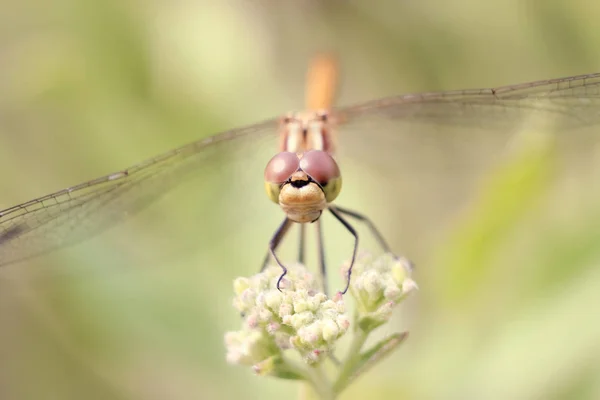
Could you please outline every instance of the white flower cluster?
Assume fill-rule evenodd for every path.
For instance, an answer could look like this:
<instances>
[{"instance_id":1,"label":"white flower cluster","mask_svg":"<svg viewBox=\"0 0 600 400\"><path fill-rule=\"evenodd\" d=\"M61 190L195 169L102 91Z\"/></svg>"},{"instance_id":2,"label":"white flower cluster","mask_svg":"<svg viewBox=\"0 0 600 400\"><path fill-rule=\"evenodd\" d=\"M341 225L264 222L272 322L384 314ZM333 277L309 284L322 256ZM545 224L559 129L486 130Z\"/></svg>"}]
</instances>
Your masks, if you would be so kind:
<instances>
[{"instance_id":1,"label":"white flower cluster","mask_svg":"<svg viewBox=\"0 0 600 400\"><path fill-rule=\"evenodd\" d=\"M244 319L243 330L226 333L227 360L231 363L256 366L268 358L280 356L282 351L295 348L308 363L314 363L323 359L325 355L332 351L336 342L347 330L350 324L349 320L345 314L345 307L341 296L337 296L334 301L318 290L319 285L313 275L302 265L288 265L288 273L280 284L281 292L275 287L282 270L278 267L270 267L260 273L249 278L237 278L234 283L235 298L233 303Z\"/></svg>"},{"instance_id":2,"label":"white flower cluster","mask_svg":"<svg viewBox=\"0 0 600 400\"><path fill-rule=\"evenodd\" d=\"M359 314L361 327L371 329L388 321L390 317L394 306L404 299L408 294L418 288L416 283L411 278L412 265L407 259L389 254L385 254L379 257L375 257L368 253L362 253L357 256L352 273L352 282L350 290L357 303L357 310ZM343 275L346 276L348 265L342 268Z\"/></svg>"}]
</instances>

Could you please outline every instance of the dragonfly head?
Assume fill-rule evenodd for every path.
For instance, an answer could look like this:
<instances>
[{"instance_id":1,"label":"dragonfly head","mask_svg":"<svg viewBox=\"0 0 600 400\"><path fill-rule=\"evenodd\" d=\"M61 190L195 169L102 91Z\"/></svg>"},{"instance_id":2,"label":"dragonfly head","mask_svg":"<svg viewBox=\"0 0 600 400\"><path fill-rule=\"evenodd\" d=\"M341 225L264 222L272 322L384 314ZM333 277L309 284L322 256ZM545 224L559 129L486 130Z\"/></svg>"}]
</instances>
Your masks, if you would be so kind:
<instances>
[{"instance_id":1,"label":"dragonfly head","mask_svg":"<svg viewBox=\"0 0 600 400\"><path fill-rule=\"evenodd\" d=\"M303 153L281 152L270 160L265 169L265 187L267 194L272 201L280 205L288 217L293 221L303 223L317 220L327 205L337 197L341 189L341 174L336 162L327 152L316 150L311 150Z\"/></svg>"}]
</instances>

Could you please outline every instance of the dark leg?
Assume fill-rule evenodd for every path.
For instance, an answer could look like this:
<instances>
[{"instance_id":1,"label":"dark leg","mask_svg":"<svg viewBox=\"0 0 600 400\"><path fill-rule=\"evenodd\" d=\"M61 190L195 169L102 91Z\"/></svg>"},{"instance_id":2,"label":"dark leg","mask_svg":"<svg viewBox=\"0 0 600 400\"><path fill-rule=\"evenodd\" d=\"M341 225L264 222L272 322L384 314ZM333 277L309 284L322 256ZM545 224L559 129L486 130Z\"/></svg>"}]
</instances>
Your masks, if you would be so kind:
<instances>
[{"instance_id":1,"label":"dark leg","mask_svg":"<svg viewBox=\"0 0 600 400\"><path fill-rule=\"evenodd\" d=\"M269 253L268 253L262 268L261 271L265 268L268 262L268 255L270 254L274 259L278 265L282 268L283 272L279 278L276 285L278 290L281 291L279 286L282 279L287 274L287 270L276 255L275 251L281 242L283 238L291 226L293 222L286 217L282 223L276 231L273 236L269 243Z\"/></svg>"},{"instance_id":2,"label":"dark leg","mask_svg":"<svg viewBox=\"0 0 600 400\"><path fill-rule=\"evenodd\" d=\"M260 272L263 272L267 266L269 262L271 255L270 251L268 250L267 250L261 267Z\"/></svg>"},{"instance_id":3,"label":"dark leg","mask_svg":"<svg viewBox=\"0 0 600 400\"><path fill-rule=\"evenodd\" d=\"M273 250L276 250L284 236L289 229L291 225L292 221L291 221L286 218L277 229L269 243L269 247L265 256L260 272L264 271L268 264L273 251L271 249L273 246Z\"/></svg>"},{"instance_id":4,"label":"dark leg","mask_svg":"<svg viewBox=\"0 0 600 400\"><path fill-rule=\"evenodd\" d=\"M304 265L305 255L305 224L301 223L299 227L299 234L300 232L299 241L299 248L298 261L299 263Z\"/></svg>"},{"instance_id":5,"label":"dark leg","mask_svg":"<svg viewBox=\"0 0 600 400\"><path fill-rule=\"evenodd\" d=\"M324 292L328 297L329 295L328 291L327 274L324 247L323 236L322 231L321 218L315 222L317 231L317 237L318 243L317 243L319 255L319 261L321 273L322 284Z\"/></svg>"},{"instance_id":6,"label":"dark leg","mask_svg":"<svg viewBox=\"0 0 600 400\"><path fill-rule=\"evenodd\" d=\"M370 219L366 216L357 212L336 206L334 207L341 213L347 215L360 221L365 223L375 237L378 242L385 251L391 253L391 250L389 246L382 235Z\"/></svg>"},{"instance_id":7,"label":"dark leg","mask_svg":"<svg viewBox=\"0 0 600 400\"><path fill-rule=\"evenodd\" d=\"M356 231L342 216L340 212L336 207L330 205L328 208L331 213L338 219L355 238L355 241L351 260L347 275L347 283L345 289L340 293L345 294L349 288L352 270L355 260L357 252L358 246L358 235Z\"/></svg>"}]
</instances>

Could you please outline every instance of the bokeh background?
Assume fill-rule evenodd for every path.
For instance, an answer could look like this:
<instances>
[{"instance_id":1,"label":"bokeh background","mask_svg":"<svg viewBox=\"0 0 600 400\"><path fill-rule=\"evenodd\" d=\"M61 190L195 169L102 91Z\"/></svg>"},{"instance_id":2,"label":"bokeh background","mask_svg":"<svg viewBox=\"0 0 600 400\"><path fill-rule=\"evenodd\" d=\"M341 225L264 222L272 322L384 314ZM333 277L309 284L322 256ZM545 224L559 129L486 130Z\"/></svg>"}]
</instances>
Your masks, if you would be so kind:
<instances>
[{"instance_id":1,"label":"bokeh background","mask_svg":"<svg viewBox=\"0 0 600 400\"><path fill-rule=\"evenodd\" d=\"M23 0L0 5L0 209L125 167L190 141L302 108L306 65L316 51L336 51L343 71L337 104L344 105L403 93L489 87L600 71L599 4L583 0L319 1L155 1ZM543 143L499 147L494 131L479 125L475 149L453 126L419 145L420 132L397 149L378 147L377 136L390 134L389 125L374 125L364 134L365 162L358 157L343 164L345 187L339 202L371 215L394 247L417 262L415 278L422 289L396 311L393 322L379 334L409 329L411 336L401 349L353 385L343 399L600 399L600 257L599 170L592 162L579 166L571 157L557 167ZM198 172L147 208L85 242L0 271L0 399L263 399L296 396L297 383L255 377L249 369L226 365L223 332L238 329L239 319L231 305L233 277L253 274L260 265L269 237L283 215L263 194L262 171L275 146L275 142L223 146ZM324 223L333 288L343 284L335 271L351 250L351 238L329 218ZM494 159L500 151L503 162L479 170L475 163L447 172L448 162L477 154L482 159ZM291 260L296 237L291 237L282 252ZM564 142L583 140L574 132L564 132ZM433 163L408 163L423 157Z\"/></svg>"}]
</instances>

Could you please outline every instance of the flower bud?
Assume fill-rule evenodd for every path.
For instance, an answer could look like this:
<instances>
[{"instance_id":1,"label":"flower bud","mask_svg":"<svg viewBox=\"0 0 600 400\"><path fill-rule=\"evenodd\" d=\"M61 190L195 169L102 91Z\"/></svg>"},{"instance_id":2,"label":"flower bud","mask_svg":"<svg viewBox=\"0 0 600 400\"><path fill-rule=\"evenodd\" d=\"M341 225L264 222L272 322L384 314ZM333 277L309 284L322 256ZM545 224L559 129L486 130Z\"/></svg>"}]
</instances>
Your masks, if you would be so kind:
<instances>
[{"instance_id":1,"label":"flower bud","mask_svg":"<svg viewBox=\"0 0 600 400\"><path fill-rule=\"evenodd\" d=\"M252 277L236 279L234 283L235 298L233 304L242 313L244 320L244 330L236 333L227 333L226 344L228 351L227 358L229 362L247 365L255 365L256 373L276 375L283 372L277 370L281 367L266 360L279 360L282 352L292 348L297 350L306 362L312 363L321 361L326 353L332 351L336 340L346 332L349 326L348 318L344 315L345 309L342 297L336 296L336 301L331 300L319 290L318 281L302 265L289 265L284 286L280 284L281 292L275 287L282 270L278 267L271 267Z\"/></svg>"},{"instance_id":2,"label":"flower bud","mask_svg":"<svg viewBox=\"0 0 600 400\"><path fill-rule=\"evenodd\" d=\"M393 307L417 287L415 282L410 277L412 269L410 262L404 258L398 258L391 254L385 254L375 259L369 255L361 254L353 266L353 280L350 287L351 293L357 302L357 309L359 313L359 325L366 329L373 329L389 320Z\"/></svg>"}]
</instances>

